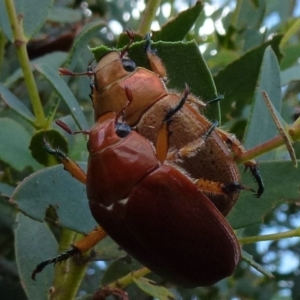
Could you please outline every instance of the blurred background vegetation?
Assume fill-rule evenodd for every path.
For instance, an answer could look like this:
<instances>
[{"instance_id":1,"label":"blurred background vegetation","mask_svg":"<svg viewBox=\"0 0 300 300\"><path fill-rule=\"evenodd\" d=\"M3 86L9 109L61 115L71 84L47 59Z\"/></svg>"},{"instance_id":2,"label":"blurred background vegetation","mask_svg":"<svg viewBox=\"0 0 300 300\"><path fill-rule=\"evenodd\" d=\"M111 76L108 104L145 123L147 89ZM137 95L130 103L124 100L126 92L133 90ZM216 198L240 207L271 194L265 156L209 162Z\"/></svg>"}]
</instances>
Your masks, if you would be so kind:
<instances>
[{"instance_id":1,"label":"blurred background vegetation","mask_svg":"<svg viewBox=\"0 0 300 300\"><path fill-rule=\"evenodd\" d=\"M46 132L53 145L61 148L77 161L87 161L86 141L83 136L68 137L58 131L53 119L61 118L73 128L89 128L93 123L93 109L89 97L91 80L87 77L61 78L57 75L58 67L65 66L74 71L84 71L93 58L90 48L99 46L116 47L120 44L119 35L127 29L143 34L151 29L154 39L169 42L195 40L213 76L218 92L226 97L220 102L222 126L234 133L250 148L265 138L262 122L269 118L267 111L261 111L254 119L255 104L261 96L258 87L267 89L285 123L291 124L300 116L300 29L300 0L235 0L203 0L201 4L190 1L97 0L93 1L5 0L0 3L0 195L0 299L46 299L54 276L52 267L48 267L35 284L29 277L36 263L57 254L57 239L61 250L67 248L72 240L61 242L61 237L69 234L66 229L62 231L55 225L56 215L54 210L47 210L46 219L50 223L42 223L47 206L40 207L43 198L52 197L51 201L63 205L51 189L51 173L39 173L45 167L56 163L43 152L42 139ZM243 247L259 263L276 277L272 279L259 273L245 262L241 262L233 276L220 282L214 286L189 290L172 287L153 275L152 279L169 288L177 299L300 299L299 238L295 238L251 244ZM272 198L263 209L259 207L265 199L248 200L247 212L244 197L229 219L234 228L245 228L238 231L239 236L254 236L291 230L300 226L299 201L299 171L290 164L280 169L276 162L284 163L289 159L285 148L281 148L260 160L266 185L266 197ZM140 267L137 262L130 259L109 240L95 251L97 259L106 263L93 263L84 269L77 295L82 299L99 288L101 281L106 283ZM61 225L70 217L77 221L76 213L81 212L81 201L60 215L61 226L83 232L94 226L92 219L87 225L78 223L78 227ZM22 14L24 34L20 41L11 30L12 19L8 17L10 8L14 6ZM64 194L59 190L61 198L84 197L84 190L71 182ZM127 290L131 299L154 299L133 284ZM178 63L179 70L189 69L189 57L186 53L187 62L177 61L179 57L166 57L166 66ZM170 18L175 18L175 31L184 28L184 37L168 32ZM145 9L156 2L159 7L153 17L145 14ZM48 185L49 190L40 191L36 185L41 182ZM26 193L22 189L25 177L29 182ZM251 131L250 118L256 126L257 131ZM256 215L252 210L251 205L260 209ZM246 212L240 216L244 223L236 218L239 212ZM34 79L30 81L29 76L24 70L34 75ZM26 65L26 51L30 60L30 65ZM25 45L23 50L18 49L20 42ZM299 145L295 144L296 155L300 150ZM181 20L179 14L188 11ZM169 73L171 79L177 75ZM272 161L272 168L266 163ZM14 190L21 182L21 188Z\"/></svg>"}]
</instances>

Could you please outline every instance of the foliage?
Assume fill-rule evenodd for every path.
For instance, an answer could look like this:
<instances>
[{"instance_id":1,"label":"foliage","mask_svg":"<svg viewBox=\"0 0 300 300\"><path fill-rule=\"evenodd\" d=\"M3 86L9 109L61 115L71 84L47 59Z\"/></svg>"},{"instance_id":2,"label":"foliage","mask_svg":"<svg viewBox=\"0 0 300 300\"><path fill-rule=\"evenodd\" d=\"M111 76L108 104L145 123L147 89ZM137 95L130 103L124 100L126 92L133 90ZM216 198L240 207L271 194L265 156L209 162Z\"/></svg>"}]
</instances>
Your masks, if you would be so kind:
<instances>
[{"instance_id":1,"label":"foliage","mask_svg":"<svg viewBox=\"0 0 300 300\"><path fill-rule=\"evenodd\" d=\"M61 118L73 129L88 129L93 123L93 109L89 97L91 80L86 76L63 78L56 72L62 65L74 71L84 71L94 55L98 61L107 47L121 47L127 44L126 36L115 31L117 27L132 29L137 32L137 42L130 48L129 55L138 65L148 67L141 52L142 36L150 30L149 26L154 22L162 27L152 33L153 45L168 70L168 87L182 91L186 82L193 93L207 102L222 93L225 97L219 106L210 104L206 112L210 119L219 119L224 127L237 135L249 149L274 138L278 133L260 92L266 90L286 133L297 132L298 120L290 127L283 120L292 125L299 115L299 61L300 45L299 36L300 18L292 15L299 1L284 1L248 0L224 1L224 6L217 8L212 6L210 1L197 2L194 6L177 8L176 1L148 1L143 13L143 1L87 1L89 8L76 1L5 0L0 2L0 141L0 228L1 232L0 245L0 294L6 299L68 299L94 293L101 283L108 284L123 276L130 299L148 299L149 295L161 299L170 299L171 295L177 299L285 299L299 299L299 279L296 272L299 262L299 238L288 241L281 238L298 236L297 208L300 174L290 161L286 149L277 144L266 153L260 148L254 151L255 155L262 154L258 159L266 187L266 193L258 200L245 191L228 217L242 244L252 243L242 248L253 256L245 259L254 265L253 259L261 265L263 272L272 271L275 277L271 278L253 271L246 261L242 261L233 276L211 287L193 289L171 288L167 290L142 277L144 269L108 238L101 242L88 257L106 262L104 271L97 263L88 264L70 260L54 268L48 267L37 277L37 282L31 281L31 273L39 262L57 255L57 248L64 251L76 238L75 232L85 233L93 229L95 223L88 209L84 186L71 178L43 148L44 135L56 147L65 150L75 161L87 161L86 140L81 136L66 136L52 120ZM284 269L280 253L285 253L298 259L288 269ZM148 277L162 286L171 287L153 273ZM242 183L253 187L253 179L245 172ZM253 243L259 240L266 241L264 249ZM135 279L125 276L133 270L137 271ZM274 18L278 17L278 22L267 26ZM271 231L277 233L272 236L262 235ZM295 151L298 157L300 149L295 143ZM300 139L289 135L290 140ZM209 33L203 31L210 25ZM278 233L288 231L285 235Z\"/></svg>"}]
</instances>

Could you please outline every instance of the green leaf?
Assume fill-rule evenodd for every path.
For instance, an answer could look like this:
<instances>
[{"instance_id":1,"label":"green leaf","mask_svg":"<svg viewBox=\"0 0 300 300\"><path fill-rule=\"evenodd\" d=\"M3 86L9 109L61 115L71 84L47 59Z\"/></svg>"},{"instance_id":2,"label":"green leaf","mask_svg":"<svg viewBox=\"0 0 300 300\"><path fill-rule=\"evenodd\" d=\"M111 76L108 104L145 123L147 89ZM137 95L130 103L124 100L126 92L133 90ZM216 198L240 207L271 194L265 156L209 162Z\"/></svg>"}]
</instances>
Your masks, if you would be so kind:
<instances>
[{"instance_id":1,"label":"green leaf","mask_svg":"<svg viewBox=\"0 0 300 300\"><path fill-rule=\"evenodd\" d=\"M141 289L146 293L151 296L158 299L163 300L168 300L175 299L175 295L174 295L168 290L164 287L156 284L152 281L146 278L142 277L141 277L137 279L134 278L134 281L139 287Z\"/></svg>"},{"instance_id":2,"label":"green leaf","mask_svg":"<svg viewBox=\"0 0 300 300\"><path fill-rule=\"evenodd\" d=\"M66 61L68 54L64 52L57 51L32 60L31 61L31 69L34 70L34 64L39 64L44 63L50 65L53 69L57 69ZM17 68L15 72L10 76L6 78L5 83L6 86L9 87L14 84L18 80L24 79L24 75L21 69L22 68Z\"/></svg>"},{"instance_id":3,"label":"green leaf","mask_svg":"<svg viewBox=\"0 0 300 300\"><path fill-rule=\"evenodd\" d=\"M267 214L280 204L285 203L295 202L299 200L300 174L299 170L293 167L292 163L288 161L262 161L259 165L260 172L265 184L265 192L260 198L256 198L251 192L243 191L238 201L228 216L228 220L233 228L237 229L246 227L255 224L259 224L264 222L264 219ZM255 188L255 182L248 172L243 177L242 183L250 187Z\"/></svg>"},{"instance_id":4,"label":"green leaf","mask_svg":"<svg viewBox=\"0 0 300 300\"><path fill-rule=\"evenodd\" d=\"M282 85L286 85L292 82L293 81L300 81L300 65L296 65L296 66L291 67L283 71L282 70L281 77Z\"/></svg>"},{"instance_id":5,"label":"green leaf","mask_svg":"<svg viewBox=\"0 0 300 300\"><path fill-rule=\"evenodd\" d=\"M282 37L278 35L271 40L266 42L258 47L253 49L246 53L240 58L229 65L214 76L215 82L217 89L221 94L225 94L225 99L221 104L222 119L226 121L228 114L232 117L238 117L240 116L245 105L251 103L256 86L265 49L269 46L272 46L272 48L278 58L281 56L278 49L278 46Z\"/></svg>"},{"instance_id":6,"label":"green leaf","mask_svg":"<svg viewBox=\"0 0 300 300\"><path fill-rule=\"evenodd\" d=\"M31 155L28 147L29 147L31 137L29 133L20 124L13 120L8 118L0 118L0 129L1 127L0 136L1 141L0 146L0 160L1 160L10 165L16 170L23 171L26 167L31 166L35 170L41 166L35 161Z\"/></svg>"},{"instance_id":7,"label":"green leaf","mask_svg":"<svg viewBox=\"0 0 300 300\"><path fill-rule=\"evenodd\" d=\"M48 15L47 20L51 22L60 23L71 23L80 22L82 19L82 12L80 9L74 10L76 9L60 6L53 6Z\"/></svg>"},{"instance_id":8,"label":"green leaf","mask_svg":"<svg viewBox=\"0 0 300 300\"><path fill-rule=\"evenodd\" d=\"M51 231L45 223L36 222L20 213L19 213L16 220L15 239L15 252L20 278L28 299L33 300L44 300L48 299L49 290L53 282L54 268L50 266L44 269L38 276L36 281L31 280L31 275L36 266L41 262L57 255L57 243Z\"/></svg>"},{"instance_id":9,"label":"green leaf","mask_svg":"<svg viewBox=\"0 0 300 300\"><path fill-rule=\"evenodd\" d=\"M280 84L280 70L276 56L271 47L269 45L266 49L263 59L257 86L255 93L255 97L252 106L251 114L246 129L244 146L249 149L273 138L278 135L277 129L275 125L272 117L267 107L262 95L262 91L266 91L268 94L276 110L280 113L282 104L282 100ZM272 159L274 156L274 152L270 152L258 157L258 161Z\"/></svg>"},{"instance_id":10,"label":"green leaf","mask_svg":"<svg viewBox=\"0 0 300 300\"><path fill-rule=\"evenodd\" d=\"M288 45L283 48L282 49L283 54L283 58L280 65L281 66L281 70L284 70L293 66L297 61L299 57L300 49L300 43L298 43L294 44Z\"/></svg>"},{"instance_id":11,"label":"green leaf","mask_svg":"<svg viewBox=\"0 0 300 300\"><path fill-rule=\"evenodd\" d=\"M89 128L87 121L78 102L67 85L62 78L58 75L57 71L48 65L44 64L35 65L36 70L45 76L45 77L60 96L68 107L76 123L80 129L85 129Z\"/></svg>"},{"instance_id":12,"label":"green leaf","mask_svg":"<svg viewBox=\"0 0 300 300\"><path fill-rule=\"evenodd\" d=\"M0 196L4 196L8 197L8 196L10 197L12 195L14 188L11 186L5 183L0 182Z\"/></svg>"},{"instance_id":13,"label":"green leaf","mask_svg":"<svg viewBox=\"0 0 300 300\"><path fill-rule=\"evenodd\" d=\"M152 37L153 41L171 41L173 42L178 41L182 41L192 27L195 23L197 19L203 8L203 3L198 0L194 6L180 13L174 18L170 19L167 23L162 26L161 30L152 32Z\"/></svg>"},{"instance_id":14,"label":"green leaf","mask_svg":"<svg viewBox=\"0 0 300 300\"><path fill-rule=\"evenodd\" d=\"M240 9L235 11L235 13L238 12L236 27L239 29L244 29L248 27L253 27L257 29L258 30L261 26L266 7L266 1L264 0L256 1L255 5L248 0L241 0L239 1L240 7Z\"/></svg>"},{"instance_id":15,"label":"green leaf","mask_svg":"<svg viewBox=\"0 0 300 300\"><path fill-rule=\"evenodd\" d=\"M0 83L0 96L7 105L19 115L29 122L33 123L35 118L31 111L22 103L20 99L17 98L14 94L10 92L10 90Z\"/></svg>"},{"instance_id":16,"label":"green leaf","mask_svg":"<svg viewBox=\"0 0 300 300\"><path fill-rule=\"evenodd\" d=\"M22 22L24 33L28 40L41 28L44 23L53 4L53 0L42 0L44 1L36 0L13 0L16 10L18 16L23 16ZM0 25L7 38L13 43L14 41L10 24L6 10L5 1L0 1L0 12L1 10L0 19Z\"/></svg>"},{"instance_id":17,"label":"green leaf","mask_svg":"<svg viewBox=\"0 0 300 300\"><path fill-rule=\"evenodd\" d=\"M86 25L81 31L74 41L72 48L69 55L69 67L72 71L73 70L78 62L79 58L86 47L91 38L95 36L99 31L99 30L107 25L105 22L101 21L96 21L98 22L93 22Z\"/></svg>"},{"instance_id":18,"label":"green leaf","mask_svg":"<svg viewBox=\"0 0 300 300\"><path fill-rule=\"evenodd\" d=\"M74 179L69 173L65 171L61 165L47 168L37 172L24 179L16 189L10 200L17 204L20 211L32 218L39 221L43 221L45 216L46 211L49 206L54 208L58 217L57 224L81 233L84 232L90 232L97 224L94 220L91 214L88 203L85 186ZM86 164L81 164L81 166L86 167Z\"/></svg>"}]
</instances>

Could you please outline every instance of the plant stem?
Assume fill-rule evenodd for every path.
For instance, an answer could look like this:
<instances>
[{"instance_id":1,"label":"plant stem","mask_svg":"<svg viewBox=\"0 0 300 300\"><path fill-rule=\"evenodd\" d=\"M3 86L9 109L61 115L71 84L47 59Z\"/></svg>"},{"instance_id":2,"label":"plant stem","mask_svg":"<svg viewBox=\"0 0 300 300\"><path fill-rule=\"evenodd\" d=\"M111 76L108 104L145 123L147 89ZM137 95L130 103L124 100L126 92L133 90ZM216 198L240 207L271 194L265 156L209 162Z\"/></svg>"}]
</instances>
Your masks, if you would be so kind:
<instances>
[{"instance_id":1,"label":"plant stem","mask_svg":"<svg viewBox=\"0 0 300 300\"><path fill-rule=\"evenodd\" d=\"M134 271L119 279L113 282L108 285L111 288L118 288L122 289L131 284L134 282L133 278L139 278L148 274L152 272L147 268L145 267L142 268L136 271Z\"/></svg>"},{"instance_id":2,"label":"plant stem","mask_svg":"<svg viewBox=\"0 0 300 300\"><path fill-rule=\"evenodd\" d=\"M285 145L284 141L282 137L283 136L276 136L276 137L259 145L252 148L243 153L239 156L237 157L236 162L238 163L242 163L250 160L256 157L275 149L281 146Z\"/></svg>"},{"instance_id":3,"label":"plant stem","mask_svg":"<svg viewBox=\"0 0 300 300\"><path fill-rule=\"evenodd\" d=\"M21 68L23 72L25 82L31 102L36 120L35 121L35 126L38 128L43 128L48 125L46 125L46 120L36 84L31 69L30 62L27 51L26 47L27 39L24 33L22 23L23 15L21 14L17 15L14 4L13 0L5 0L5 3L11 27L13 34L13 38L18 58Z\"/></svg>"},{"instance_id":4,"label":"plant stem","mask_svg":"<svg viewBox=\"0 0 300 300\"><path fill-rule=\"evenodd\" d=\"M53 287L54 287L54 293L50 295L50 299L61 300L74 300L77 293L83 277L85 273L87 266L87 261L83 259L81 263L75 258L71 258L66 261L60 264L56 265L55 272ZM75 232L68 229L64 228L60 239L59 248L59 252L61 252L70 247L70 245L74 242L75 235L77 240L83 237L81 234L76 234Z\"/></svg>"},{"instance_id":5,"label":"plant stem","mask_svg":"<svg viewBox=\"0 0 300 300\"><path fill-rule=\"evenodd\" d=\"M246 244L253 243L261 241L280 240L278 239L287 238L296 237L300 236L300 228L297 228L292 230L280 233L264 235L260 236L256 236L250 237L239 238L239 243L242 244Z\"/></svg>"},{"instance_id":6,"label":"plant stem","mask_svg":"<svg viewBox=\"0 0 300 300\"><path fill-rule=\"evenodd\" d=\"M155 18L156 13L161 1L162 0L149 0L143 14L141 24L139 30L139 32L143 35L147 34L150 30L151 26L152 23Z\"/></svg>"}]
</instances>

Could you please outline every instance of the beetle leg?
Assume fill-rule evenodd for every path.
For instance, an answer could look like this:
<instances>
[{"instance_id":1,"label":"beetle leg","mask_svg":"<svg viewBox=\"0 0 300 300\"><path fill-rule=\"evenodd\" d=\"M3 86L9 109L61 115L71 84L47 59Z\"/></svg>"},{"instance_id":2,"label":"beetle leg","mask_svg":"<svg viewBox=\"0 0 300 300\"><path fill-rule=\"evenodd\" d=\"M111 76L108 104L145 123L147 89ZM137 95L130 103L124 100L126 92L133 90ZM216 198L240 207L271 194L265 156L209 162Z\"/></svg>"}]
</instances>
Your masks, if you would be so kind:
<instances>
[{"instance_id":1,"label":"beetle leg","mask_svg":"<svg viewBox=\"0 0 300 300\"><path fill-rule=\"evenodd\" d=\"M53 263L54 264L64 261L71 257L72 257L77 254L81 254L85 252L93 247L107 235L106 233L101 227L97 226L94 230L71 246L71 247L57 256L51 259L44 261L37 266L33 272L31 277L34 281L35 280L36 274L41 272L46 266Z\"/></svg>"},{"instance_id":2,"label":"beetle leg","mask_svg":"<svg viewBox=\"0 0 300 300\"><path fill-rule=\"evenodd\" d=\"M226 144L228 144L231 149L235 155L237 157L246 152L248 152L247 151L237 138L235 136L228 133L219 128L216 128L216 131ZM258 168L257 163L255 160L250 160L244 163L245 167L245 171L248 167L251 173L258 185L258 189L256 192L256 196L257 198L261 196L263 194L264 190L264 184Z\"/></svg>"},{"instance_id":3,"label":"beetle leg","mask_svg":"<svg viewBox=\"0 0 300 300\"><path fill-rule=\"evenodd\" d=\"M180 149L174 151L170 151L167 156L167 160L171 161L175 161L179 162L181 159L194 156L195 155L205 146L205 142L209 137L214 130L218 125L218 121L214 121L211 126L207 131L201 138L197 139L190 143Z\"/></svg>"},{"instance_id":4,"label":"beetle leg","mask_svg":"<svg viewBox=\"0 0 300 300\"><path fill-rule=\"evenodd\" d=\"M86 183L86 175L85 173L79 166L76 162L67 157L65 153L64 153L59 149L53 149L50 144L44 138L44 146L47 152L56 156L60 161L63 165L65 170L69 172L73 177L79 181L84 184Z\"/></svg>"},{"instance_id":5,"label":"beetle leg","mask_svg":"<svg viewBox=\"0 0 300 300\"><path fill-rule=\"evenodd\" d=\"M146 41L144 49L145 49L150 66L152 71L158 75L163 81L166 81L166 69L160 58L156 55L156 51L151 48L151 39L150 34L147 34L145 38Z\"/></svg>"},{"instance_id":6,"label":"beetle leg","mask_svg":"<svg viewBox=\"0 0 300 300\"><path fill-rule=\"evenodd\" d=\"M189 88L186 83L186 87L184 92L180 100L176 106L168 110L165 116L157 137L156 147L156 151L157 159L162 163L167 159L167 155L169 150L169 138L171 133L169 130L169 126L172 121L172 119L173 115L177 113L183 106L189 95Z\"/></svg>"},{"instance_id":7,"label":"beetle leg","mask_svg":"<svg viewBox=\"0 0 300 300\"><path fill-rule=\"evenodd\" d=\"M200 138L188 144L180 149L173 151L169 151L166 158L168 161L172 161L179 162L184 158L192 157L196 155L205 145L205 140L202 138Z\"/></svg>"},{"instance_id":8,"label":"beetle leg","mask_svg":"<svg viewBox=\"0 0 300 300\"><path fill-rule=\"evenodd\" d=\"M201 191L209 194L220 195L228 194L230 193L237 192L240 190L247 190L255 192L254 191L254 190L250 188L239 183L232 183L226 184L218 182L207 180L201 178L194 181L195 184Z\"/></svg>"}]
</instances>

